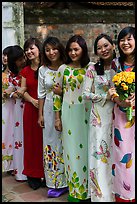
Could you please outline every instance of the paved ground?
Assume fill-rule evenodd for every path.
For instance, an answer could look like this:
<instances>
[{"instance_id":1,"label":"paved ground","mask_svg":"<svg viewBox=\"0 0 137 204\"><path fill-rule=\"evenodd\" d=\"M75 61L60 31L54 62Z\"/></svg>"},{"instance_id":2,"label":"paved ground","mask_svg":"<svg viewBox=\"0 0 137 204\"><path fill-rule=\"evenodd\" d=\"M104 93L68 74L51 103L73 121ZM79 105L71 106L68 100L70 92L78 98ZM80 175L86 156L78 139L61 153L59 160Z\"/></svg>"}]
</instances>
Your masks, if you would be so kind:
<instances>
[{"instance_id":1,"label":"paved ground","mask_svg":"<svg viewBox=\"0 0 137 204\"><path fill-rule=\"evenodd\" d=\"M6 173L2 173L2 202L67 202L68 193L66 193L57 198L48 198L47 195L48 188L47 187L43 188L40 188L36 190L31 189L28 185L27 182L22 183L15 180L14 176L9 175Z\"/></svg>"}]
</instances>

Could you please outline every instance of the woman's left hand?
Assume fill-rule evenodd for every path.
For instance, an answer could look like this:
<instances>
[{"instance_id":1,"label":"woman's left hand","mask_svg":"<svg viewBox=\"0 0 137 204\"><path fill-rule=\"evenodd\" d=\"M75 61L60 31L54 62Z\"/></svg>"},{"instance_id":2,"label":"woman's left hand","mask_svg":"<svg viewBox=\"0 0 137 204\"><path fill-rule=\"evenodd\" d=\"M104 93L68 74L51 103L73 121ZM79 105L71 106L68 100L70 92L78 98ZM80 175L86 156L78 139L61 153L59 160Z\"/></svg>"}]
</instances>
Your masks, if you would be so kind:
<instances>
[{"instance_id":1,"label":"woman's left hand","mask_svg":"<svg viewBox=\"0 0 137 204\"><path fill-rule=\"evenodd\" d=\"M54 85L53 88L53 92L58 95L61 96L62 94L62 88L61 87L58 83Z\"/></svg>"}]
</instances>

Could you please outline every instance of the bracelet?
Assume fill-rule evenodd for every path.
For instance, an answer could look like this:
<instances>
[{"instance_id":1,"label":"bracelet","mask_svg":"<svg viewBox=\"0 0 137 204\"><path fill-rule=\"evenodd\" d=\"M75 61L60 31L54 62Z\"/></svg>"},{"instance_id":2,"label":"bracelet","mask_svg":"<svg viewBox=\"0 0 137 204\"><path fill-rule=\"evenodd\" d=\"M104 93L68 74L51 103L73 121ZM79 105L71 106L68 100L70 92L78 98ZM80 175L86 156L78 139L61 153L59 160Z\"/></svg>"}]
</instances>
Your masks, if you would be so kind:
<instances>
[{"instance_id":1,"label":"bracelet","mask_svg":"<svg viewBox=\"0 0 137 204\"><path fill-rule=\"evenodd\" d=\"M117 93L115 95L114 93L111 97L111 99L113 102L115 98L119 96Z\"/></svg>"}]
</instances>

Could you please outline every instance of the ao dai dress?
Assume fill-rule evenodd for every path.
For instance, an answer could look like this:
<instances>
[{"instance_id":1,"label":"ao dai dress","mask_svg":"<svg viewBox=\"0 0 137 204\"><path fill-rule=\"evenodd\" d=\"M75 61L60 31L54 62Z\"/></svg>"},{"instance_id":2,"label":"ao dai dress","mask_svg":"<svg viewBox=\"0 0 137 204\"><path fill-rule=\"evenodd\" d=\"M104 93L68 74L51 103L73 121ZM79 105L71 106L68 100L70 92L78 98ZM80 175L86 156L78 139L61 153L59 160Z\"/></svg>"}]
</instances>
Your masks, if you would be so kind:
<instances>
[{"instance_id":1,"label":"ao dai dress","mask_svg":"<svg viewBox=\"0 0 137 204\"><path fill-rule=\"evenodd\" d=\"M24 175L22 173L24 166L24 140L23 123L23 118L24 104L24 100L20 98L16 98L15 101L13 116L14 116L14 147L13 158L14 172L16 180L27 180L27 177ZM9 80L10 87L12 87L16 90L20 88L21 82L21 77L20 72L18 75L14 75L12 72L9 77L10 77ZM11 95L12 98L14 91Z\"/></svg>"},{"instance_id":2,"label":"ao dai dress","mask_svg":"<svg viewBox=\"0 0 137 204\"><path fill-rule=\"evenodd\" d=\"M73 197L73 198L77 198L81 200L86 200L88 197L88 124L89 112L90 104L86 103L82 98L83 83L86 71L86 68L74 68L64 64L59 67L55 80L56 83L59 83L62 88L63 92L63 98L54 94L54 111L61 111L62 117L62 125L63 129L62 134L64 153L63 151L67 178L69 189L69 195Z\"/></svg>"},{"instance_id":3,"label":"ao dai dress","mask_svg":"<svg viewBox=\"0 0 137 204\"><path fill-rule=\"evenodd\" d=\"M105 70L103 75L97 75L97 73L94 66L90 66L86 73L82 97L83 95L83 99L91 101L91 107L89 127L88 136L88 140L89 174L89 191L91 195L91 202L113 202L112 187L111 161L112 153L112 116L113 102L106 99L108 89L110 88L111 72L110 70Z\"/></svg>"},{"instance_id":4,"label":"ao dai dress","mask_svg":"<svg viewBox=\"0 0 137 204\"><path fill-rule=\"evenodd\" d=\"M23 119L24 140L24 165L23 174L24 174L29 177L38 178L44 178L43 159L43 147L42 128L39 126L38 121L38 108L37 108L30 102L26 100L25 101ZM30 67L32 66L27 66L22 69L21 74L26 80L27 93L33 98L37 100L38 100L38 95L37 91L38 87L38 80L35 74L37 73Z\"/></svg>"},{"instance_id":5,"label":"ao dai dress","mask_svg":"<svg viewBox=\"0 0 137 204\"><path fill-rule=\"evenodd\" d=\"M112 172L114 185L113 186L113 192L118 196L126 200L135 199L135 107L133 107L133 113L132 111L133 116L132 121L128 122L126 117L126 113L123 108L115 104L114 108L113 127L113 157ZM115 73L120 72L122 71L118 58L117 58L112 61L112 68L114 69ZM128 72L133 70L134 66L131 66L124 64L124 71Z\"/></svg>"},{"instance_id":6,"label":"ao dai dress","mask_svg":"<svg viewBox=\"0 0 137 204\"><path fill-rule=\"evenodd\" d=\"M13 112L14 114L14 108L15 100L10 98L6 98L8 99L2 99L2 172L6 172L12 170L13 170L13 151L14 147L13 142L14 136L13 138L14 130L14 117ZM9 73L6 73L2 72L2 94L9 86Z\"/></svg>"},{"instance_id":7,"label":"ao dai dress","mask_svg":"<svg viewBox=\"0 0 137 204\"><path fill-rule=\"evenodd\" d=\"M39 70L38 85L38 98L40 99L44 99L44 108L43 112L44 118L44 124L45 128L43 128L43 145L44 165L44 170L46 182L46 185L50 188L62 188L67 187L67 185L65 173L65 169L63 157L63 152L62 141L61 132L57 131L56 130L54 126L55 122L55 114L53 111L53 89L54 81L57 71L52 70L45 66L41 66Z\"/></svg>"}]
</instances>

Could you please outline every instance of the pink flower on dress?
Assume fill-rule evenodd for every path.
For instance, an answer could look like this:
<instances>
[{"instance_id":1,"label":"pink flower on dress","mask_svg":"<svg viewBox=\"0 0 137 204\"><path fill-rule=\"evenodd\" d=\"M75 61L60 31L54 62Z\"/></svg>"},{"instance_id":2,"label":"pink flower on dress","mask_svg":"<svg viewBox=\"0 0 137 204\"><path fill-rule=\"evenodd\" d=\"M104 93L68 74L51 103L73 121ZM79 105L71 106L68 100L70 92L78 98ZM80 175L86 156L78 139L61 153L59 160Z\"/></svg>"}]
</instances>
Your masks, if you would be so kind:
<instances>
[{"instance_id":1,"label":"pink flower on dress","mask_svg":"<svg viewBox=\"0 0 137 204\"><path fill-rule=\"evenodd\" d=\"M91 71L89 70L87 70L86 75L87 77L92 78L93 78L93 75Z\"/></svg>"}]
</instances>

